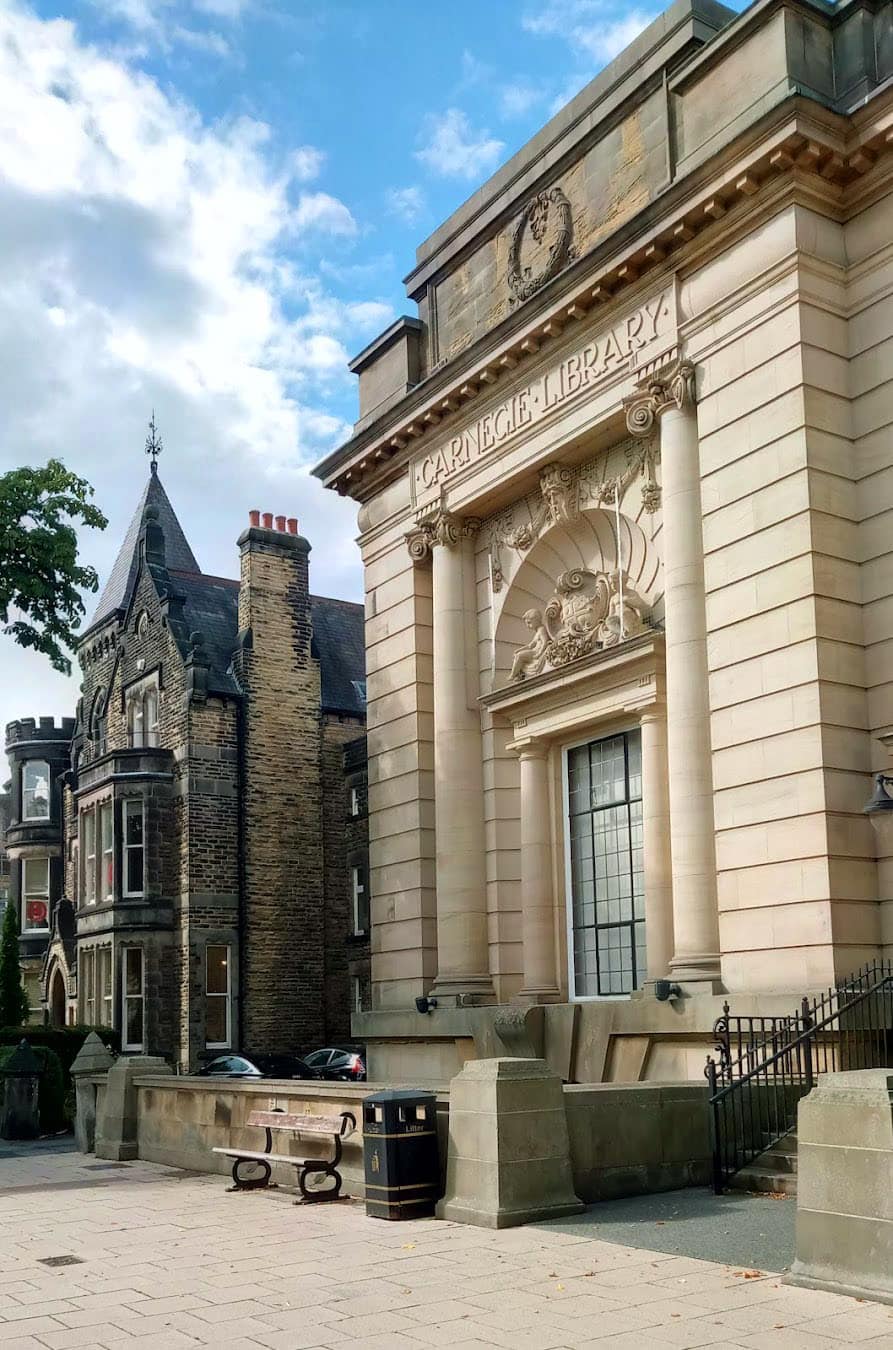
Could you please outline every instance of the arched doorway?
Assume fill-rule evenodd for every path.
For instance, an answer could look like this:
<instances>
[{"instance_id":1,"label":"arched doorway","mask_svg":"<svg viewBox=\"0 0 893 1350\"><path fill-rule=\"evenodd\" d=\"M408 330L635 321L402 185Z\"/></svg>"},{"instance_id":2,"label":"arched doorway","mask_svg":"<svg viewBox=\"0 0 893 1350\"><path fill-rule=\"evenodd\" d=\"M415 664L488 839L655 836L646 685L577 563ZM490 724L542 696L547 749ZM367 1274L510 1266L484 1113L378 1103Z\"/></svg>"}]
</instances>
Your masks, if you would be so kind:
<instances>
[{"instance_id":1,"label":"arched doorway","mask_svg":"<svg viewBox=\"0 0 893 1350\"><path fill-rule=\"evenodd\" d=\"M61 971L57 968L54 974L51 987L50 1008L51 1025L55 1027L64 1027L66 1023L66 993L64 980Z\"/></svg>"}]
</instances>

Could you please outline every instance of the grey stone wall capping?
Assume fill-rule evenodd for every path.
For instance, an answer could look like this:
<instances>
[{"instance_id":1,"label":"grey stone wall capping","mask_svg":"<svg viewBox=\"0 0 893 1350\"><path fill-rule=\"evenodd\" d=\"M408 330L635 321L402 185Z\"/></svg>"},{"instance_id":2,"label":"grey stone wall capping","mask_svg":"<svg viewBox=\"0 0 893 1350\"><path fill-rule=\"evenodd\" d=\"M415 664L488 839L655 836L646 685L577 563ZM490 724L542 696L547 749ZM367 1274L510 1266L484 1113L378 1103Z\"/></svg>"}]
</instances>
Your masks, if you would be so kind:
<instances>
[{"instance_id":1,"label":"grey stone wall capping","mask_svg":"<svg viewBox=\"0 0 893 1350\"><path fill-rule=\"evenodd\" d=\"M371 362L379 357L408 331L418 333L422 331L423 326L420 320L408 315L401 315L386 329L368 344L349 362L348 369L353 373L359 375Z\"/></svg>"},{"instance_id":2,"label":"grey stone wall capping","mask_svg":"<svg viewBox=\"0 0 893 1350\"><path fill-rule=\"evenodd\" d=\"M625 104L644 96L646 84L664 67L679 59L696 42L699 46L727 24L745 18L713 0L676 0L544 127L417 248L417 266L404 280L413 299L421 287L475 236L490 228L511 200L534 189L535 182L554 170L563 158L579 152L581 141L595 130L603 130L605 123ZM763 0L777 5L785 0Z\"/></svg>"}]
</instances>

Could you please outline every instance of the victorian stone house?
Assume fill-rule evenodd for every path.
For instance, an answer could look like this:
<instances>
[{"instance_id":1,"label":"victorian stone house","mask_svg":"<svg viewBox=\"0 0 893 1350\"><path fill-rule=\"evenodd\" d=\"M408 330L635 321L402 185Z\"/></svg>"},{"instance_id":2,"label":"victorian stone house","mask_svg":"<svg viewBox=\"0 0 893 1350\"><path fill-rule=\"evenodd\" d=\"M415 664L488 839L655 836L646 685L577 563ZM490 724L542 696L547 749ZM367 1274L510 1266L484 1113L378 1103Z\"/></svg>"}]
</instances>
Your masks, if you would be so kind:
<instances>
[{"instance_id":1,"label":"victorian stone house","mask_svg":"<svg viewBox=\"0 0 893 1350\"><path fill-rule=\"evenodd\" d=\"M893 450L893 132L893 4L758 0L739 14L712 0L677 0L420 246L406 285L417 312L396 322L355 359L360 409L353 437L315 470L329 487L356 500L366 580L373 1009L354 1020L370 1047L370 1074L447 1078L473 1053L493 1053L500 1004L531 1005L564 1076L582 1080L699 1078L726 996L734 1013L791 1013L801 999L893 951L893 848L864 809L893 739Z\"/></svg>"},{"instance_id":2,"label":"victorian stone house","mask_svg":"<svg viewBox=\"0 0 893 1350\"><path fill-rule=\"evenodd\" d=\"M22 907L22 957L31 974L37 1003L53 1019L115 1026L125 1051L161 1054L183 1068L229 1049L301 1052L350 1035L349 1014L368 997L368 898L365 803L365 679L361 606L309 594L309 545L294 520L255 513L237 542L242 570L238 581L202 573L153 464L149 480L77 654L84 681L75 723L13 722L6 731L12 778L12 822L8 833L13 900Z\"/></svg>"}]
</instances>

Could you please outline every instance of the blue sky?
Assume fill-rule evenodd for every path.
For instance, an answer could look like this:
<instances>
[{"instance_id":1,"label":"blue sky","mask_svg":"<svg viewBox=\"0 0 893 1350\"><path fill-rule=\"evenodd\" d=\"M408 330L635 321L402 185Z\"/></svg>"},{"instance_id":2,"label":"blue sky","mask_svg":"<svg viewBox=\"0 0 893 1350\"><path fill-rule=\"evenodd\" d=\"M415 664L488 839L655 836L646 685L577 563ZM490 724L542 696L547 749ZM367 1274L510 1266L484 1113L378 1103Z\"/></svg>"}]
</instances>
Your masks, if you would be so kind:
<instances>
[{"instance_id":1,"label":"blue sky","mask_svg":"<svg viewBox=\"0 0 893 1350\"><path fill-rule=\"evenodd\" d=\"M0 470L58 455L92 482L111 523L104 536L85 535L84 554L106 575L145 479L145 425L153 406L165 446L159 471L200 562L207 572L237 575L236 539L252 507L298 517L312 544L312 586L319 593L362 598L354 505L320 489L308 469L350 433L357 396L345 363L407 306L401 282L413 264L415 246L640 30L661 8L602 0L452 0L432 4L390 0L74 0L0 3L0 243L5 263L0 283ZM0 637L0 719L70 711L77 687Z\"/></svg>"}]
</instances>

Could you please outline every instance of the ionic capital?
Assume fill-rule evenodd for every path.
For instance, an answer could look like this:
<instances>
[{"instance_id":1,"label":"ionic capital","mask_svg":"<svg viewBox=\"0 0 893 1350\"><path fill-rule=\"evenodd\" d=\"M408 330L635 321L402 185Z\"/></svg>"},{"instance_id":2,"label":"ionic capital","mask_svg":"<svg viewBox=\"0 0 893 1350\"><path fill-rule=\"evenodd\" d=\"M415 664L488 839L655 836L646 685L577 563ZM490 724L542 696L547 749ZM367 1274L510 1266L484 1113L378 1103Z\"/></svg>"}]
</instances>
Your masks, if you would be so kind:
<instances>
[{"instance_id":1,"label":"ionic capital","mask_svg":"<svg viewBox=\"0 0 893 1350\"><path fill-rule=\"evenodd\" d=\"M417 563L425 561L433 549L439 546L452 549L458 546L464 538L474 537L481 527L481 521L474 517L461 518L440 507L439 509L419 522L417 528L406 536L407 547L412 560Z\"/></svg>"},{"instance_id":2,"label":"ionic capital","mask_svg":"<svg viewBox=\"0 0 893 1350\"><path fill-rule=\"evenodd\" d=\"M682 409L695 406L695 372L693 364L688 361L678 361L643 384L635 394L624 400L627 427L631 435L641 438L648 435L652 430L655 422L670 408Z\"/></svg>"}]
</instances>

